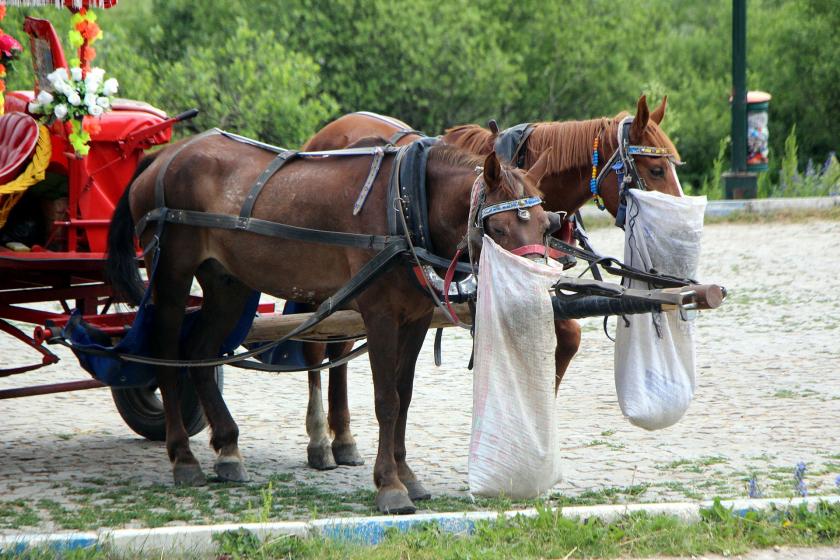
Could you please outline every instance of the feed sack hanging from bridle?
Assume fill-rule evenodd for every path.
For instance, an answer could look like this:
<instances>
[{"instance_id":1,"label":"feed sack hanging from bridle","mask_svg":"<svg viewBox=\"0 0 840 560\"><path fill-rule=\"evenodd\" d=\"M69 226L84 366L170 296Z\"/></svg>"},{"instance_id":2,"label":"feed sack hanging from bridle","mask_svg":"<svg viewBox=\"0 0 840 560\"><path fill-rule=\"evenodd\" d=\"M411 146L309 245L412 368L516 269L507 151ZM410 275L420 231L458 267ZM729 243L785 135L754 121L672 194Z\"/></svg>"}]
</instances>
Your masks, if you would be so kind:
<instances>
[{"instance_id":1,"label":"feed sack hanging from bridle","mask_svg":"<svg viewBox=\"0 0 840 560\"><path fill-rule=\"evenodd\" d=\"M535 497L553 487L561 478L560 458L558 452L558 422L556 410L554 353L556 342L550 287L562 273L562 268L555 268L517 256L501 248L485 235L480 258L474 356L473 419L468 464L469 489L472 494L484 496L505 496L518 499Z\"/></svg>"},{"instance_id":2,"label":"feed sack hanging from bridle","mask_svg":"<svg viewBox=\"0 0 840 560\"><path fill-rule=\"evenodd\" d=\"M618 317L614 358L614 370L617 395L622 412L632 424L650 430L662 429L675 423L683 416L692 399L695 385L695 365L694 322L681 317L681 310ZM654 269L658 272L683 278L694 278L697 271L706 197L673 197L656 191L627 190L627 221L625 227L625 264L647 271ZM650 289L649 284L631 278L625 286L638 289Z\"/></svg>"}]
</instances>

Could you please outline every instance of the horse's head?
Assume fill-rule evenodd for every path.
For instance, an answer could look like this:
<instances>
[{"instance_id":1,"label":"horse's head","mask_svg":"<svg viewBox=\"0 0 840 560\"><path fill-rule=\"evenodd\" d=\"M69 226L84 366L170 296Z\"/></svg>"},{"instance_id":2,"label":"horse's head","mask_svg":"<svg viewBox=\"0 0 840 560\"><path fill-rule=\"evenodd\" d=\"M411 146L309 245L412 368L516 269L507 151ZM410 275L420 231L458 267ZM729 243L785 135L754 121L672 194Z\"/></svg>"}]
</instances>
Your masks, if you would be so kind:
<instances>
[{"instance_id":1,"label":"horse's head","mask_svg":"<svg viewBox=\"0 0 840 560\"><path fill-rule=\"evenodd\" d=\"M544 245L546 235L559 228L561 220L558 214L544 210L538 184L545 171L544 161L539 162L528 171L501 165L494 151L485 158L482 174L477 180L473 192L469 230L471 248L475 253L480 249L482 237L485 233L504 249L525 256L538 254L536 249Z\"/></svg>"},{"instance_id":2,"label":"horse's head","mask_svg":"<svg viewBox=\"0 0 840 560\"><path fill-rule=\"evenodd\" d=\"M676 171L676 166L679 162L679 156L673 143L659 126L664 117L667 104L667 97L663 98L661 104L651 112L644 95L638 99L636 114L631 121L624 113L614 119L614 125L603 138L602 157L610 159L599 169L606 180L607 173L616 175L598 187L607 209L615 216L620 204L620 193L621 185L614 179L623 179L627 187L656 191L678 197L684 195Z\"/></svg>"}]
</instances>

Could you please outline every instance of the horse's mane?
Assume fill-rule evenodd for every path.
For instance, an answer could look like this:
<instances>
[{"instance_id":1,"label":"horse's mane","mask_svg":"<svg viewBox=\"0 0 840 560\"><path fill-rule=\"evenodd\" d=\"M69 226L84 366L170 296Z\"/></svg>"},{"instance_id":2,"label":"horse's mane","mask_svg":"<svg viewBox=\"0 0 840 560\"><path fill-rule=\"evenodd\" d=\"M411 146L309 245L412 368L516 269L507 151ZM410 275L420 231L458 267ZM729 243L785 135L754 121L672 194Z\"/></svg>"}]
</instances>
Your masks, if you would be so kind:
<instances>
[{"instance_id":1,"label":"horse's mane","mask_svg":"<svg viewBox=\"0 0 840 560\"><path fill-rule=\"evenodd\" d=\"M450 144L456 145L473 153L487 155L492 150L495 142L496 134L475 124L467 124L450 128L445 131L445 136Z\"/></svg>"},{"instance_id":2,"label":"horse's mane","mask_svg":"<svg viewBox=\"0 0 840 560\"><path fill-rule=\"evenodd\" d=\"M430 161L437 161L446 163L472 171L477 167L484 165L485 159L483 155L478 155L459 146L439 142L430 148L428 155ZM541 192L525 180L525 172L505 165L501 165L502 180L498 184L503 193L511 198L518 198L523 192L530 196L540 196Z\"/></svg>"},{"instance_id":3,"label":"horse's mane","mask_svg":"<svg viewBox=\"0 0 840 560\"><path fill-rule=\"evenodd\" d=\"M612 118L604 117L581 121L545 122L534 123L534 129L528 140L526 159L528 166L533 165L543 154L547 152L546 173L557 174L576 168L591 165L593 141L597 135L603 144L604 138L616 138L618 125L624 117L628 116L628 112L622 112ZM446 130L445 135L448 142L474 153L487 154L493 149L496 134L478 125L471 124L457 126ZM656 123L649 121L644 144L668 148L679 161L679 155L674 144Z\"/></svg>"},{"instance_id":4,"label":"horse's mane","mask_svg":"<svg viewBox=\"0 0 840 560\"><path fill-rule=\"evenodd\" d=\"M526 162L532 166L543 154L547 154L546 169L547 173L560 173L579 167L591 165L593 143L596 136L600 138L602 146L605 138L616 138L618 125L629 113L623 112L612 118L604 117L582 121L548 122L535 123L535 127L528 140ZM655 122L649 121L646 130L644 144L668 148L679 161L679 156L675 146L670 139Z\"/></svg>"},{"instance_id":5,"label":"horse's mane","mask_svg":"<svg viewBox=\"0 0 840 560\"><path fill-rule=\"evenodd\" d=\"M484 158L474 152L467 150L455 145L437 142L429 149L428 156L430 160L438 161L450 164L457 167L464 167L471 170L478 166L482 166L484 162Z\"/></svg>"}]
</instances>

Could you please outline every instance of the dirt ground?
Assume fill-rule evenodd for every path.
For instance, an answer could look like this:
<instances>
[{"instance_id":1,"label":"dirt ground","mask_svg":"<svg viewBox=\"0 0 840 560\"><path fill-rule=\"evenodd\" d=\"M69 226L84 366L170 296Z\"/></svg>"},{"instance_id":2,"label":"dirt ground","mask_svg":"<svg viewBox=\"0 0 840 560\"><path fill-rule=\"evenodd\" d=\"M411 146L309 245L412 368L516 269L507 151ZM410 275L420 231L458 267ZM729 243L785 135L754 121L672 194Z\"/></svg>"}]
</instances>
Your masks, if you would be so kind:
<instances>
[{"instance_id":1,"label":"dirt ground","mask_svg":"<svg viewBox=\"0 0 840 560\"><path fill-rule=\"evenodd\" d=\"M720 310L702 313L697 319L697 386L694 401L682 421L662 431L648 432L632 426L622 416L615 397L612 343L604 335L600 319L583 320L583 343L562 384L559 396L565 478L553 491L557 495L625 502L675 501L746 496L749 478L764 497L795 495L794 465L806 463L804 481L809 495L837 494L840 483L840 445L836 436L840 406L840 221L812 221L803 223L717 224L705 227L699 280L726 285L730 297ZM32 530L57 529L55 518L45 513L51 503L73 509L77 494L93 481L105 488L127 481L139 487L170 484L170 470L163 444L144 441L122 423L106 389L72 393L0 401L0 510L11 502L41 513ZM327 493L371 490L377 433L368 360L360 358L350 365L352 424L366 465L319 472L306 468L306 376L265 374L227 370L224 394L241 431L240 445L255 484L281 476ZM470 351L469 335L451 329L444 338L444 366L434 367L430 337L420 356L408 428L409 462L433 494L467 499L467 452L470 431L472 378L466 366ZM0 379L0 388L82 379L86 376L69 353L59 351L63 362L37 373ZM1 337L0 353L4 367L30 363L37 358L7 337ZM622 231L611 228L592 231L593 242L600 251L621 257ZM208 473L213 462L205 433L193 438L193 448ZM14 532L20 524L0 515L0 532ZM769 550L747 558L794 558ZM209 516L225 520L223 508Z\"/></svg>"}]
</instances>

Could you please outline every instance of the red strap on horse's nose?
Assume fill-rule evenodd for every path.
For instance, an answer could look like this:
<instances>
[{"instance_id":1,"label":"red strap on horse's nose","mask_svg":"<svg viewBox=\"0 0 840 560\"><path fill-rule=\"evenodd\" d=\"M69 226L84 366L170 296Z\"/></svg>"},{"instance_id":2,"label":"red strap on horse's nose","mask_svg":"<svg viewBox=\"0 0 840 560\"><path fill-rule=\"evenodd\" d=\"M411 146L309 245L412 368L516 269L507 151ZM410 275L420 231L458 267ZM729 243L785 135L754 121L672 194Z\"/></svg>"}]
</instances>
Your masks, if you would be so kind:
<instances>
[{"instance_id":1,"label":"red strap on horse's nose","mask_svg":"<svg viewBox=\"0 0 840 560\"><path fill-rule=\"evenodd\" d=\"M546 248L544 245L533 244L520 247L511 251L512 254L519 256L537 255L541 256L545 256ZM549 257L555 259L560 257L564 254L553 248L549 248Z\"/></svg>"}]
</instances>

